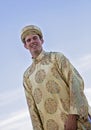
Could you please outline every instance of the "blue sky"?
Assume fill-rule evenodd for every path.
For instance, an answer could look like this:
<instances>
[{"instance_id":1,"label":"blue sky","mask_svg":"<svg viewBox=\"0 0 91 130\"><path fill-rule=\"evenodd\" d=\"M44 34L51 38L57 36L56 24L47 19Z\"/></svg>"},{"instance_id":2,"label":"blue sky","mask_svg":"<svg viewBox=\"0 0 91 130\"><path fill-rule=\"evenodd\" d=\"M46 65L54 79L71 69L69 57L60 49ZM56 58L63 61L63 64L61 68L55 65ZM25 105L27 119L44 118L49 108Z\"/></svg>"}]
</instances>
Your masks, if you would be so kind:
<instances>
[{"instance_id":1,"label":"blue sky","mask_svg":"<svg viewBox=\"0 0 91 130\"><path fill-rule=\"evenodd\" d=\"M39 0L14 0L16 1L10 0L2 0L0 3L0 37L1 35L0 41L1 45L0 50L1 55L0 56L0 84L1 82L0 89L0 130L18 130L22 129L23 130L27 129L28 130L32 130L31 119L30 119L26 102L24 91L22 84L22 79L23 73L27 67L31 64L31 56L28 51L24 48L22 43L20 39L20 34L22 27L23 27L29 24L34 24L40 27L44 35L44 40L45 42L43 46L46 51L59 51L63 53L68 57L71 62L77 69L81 74L84 80L85 86L85 93L88 99L89 104L91 105L91 49L91 0L45 0L47 1Z\"/></svg>"}]
</instances>

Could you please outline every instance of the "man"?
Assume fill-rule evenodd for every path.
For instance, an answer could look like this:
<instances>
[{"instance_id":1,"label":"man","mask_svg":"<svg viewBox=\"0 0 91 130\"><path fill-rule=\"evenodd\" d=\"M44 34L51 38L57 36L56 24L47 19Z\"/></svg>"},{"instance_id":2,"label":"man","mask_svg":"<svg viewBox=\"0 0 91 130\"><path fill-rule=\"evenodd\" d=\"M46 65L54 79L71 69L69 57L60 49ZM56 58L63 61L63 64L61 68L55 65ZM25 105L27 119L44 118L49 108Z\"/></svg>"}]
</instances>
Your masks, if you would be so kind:
<instances>
[{"instance_id":1,"label":"man","mask_svg":"<svg viewBox=\"0 0 91 130\"><path fill-rule=\"evenodd\" d=\"M25 27L24 27L21 32L21 39L23 43L25 48L28 49L32 56L33 63L32 61L32 63L25 72L24 75L23 81L25 92L26 97L32 122L34 130L91 130L91 126L90 122L88 118L88 103L86 98L84 94L84 85L82 77L80 75L70 62L62 53L56 52L45 52L42 46L44 42L43 37L42 30L41 32L40 28L34 25L30 25Z\"/></svg>"}]
</instances>

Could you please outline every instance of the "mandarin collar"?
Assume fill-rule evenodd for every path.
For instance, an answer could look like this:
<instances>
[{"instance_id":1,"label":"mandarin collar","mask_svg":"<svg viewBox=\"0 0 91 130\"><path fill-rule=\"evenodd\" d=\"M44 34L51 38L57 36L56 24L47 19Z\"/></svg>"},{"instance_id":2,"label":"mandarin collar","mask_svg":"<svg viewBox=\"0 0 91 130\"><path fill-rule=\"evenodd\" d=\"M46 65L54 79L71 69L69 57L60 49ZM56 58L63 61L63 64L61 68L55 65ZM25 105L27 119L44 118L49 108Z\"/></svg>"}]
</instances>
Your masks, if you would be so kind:
<instances>
[{"instance_id":1,"label":"mandarin collar","mask_svg":"<svg viewBox=\"0 0 91 130\"><path fill-rule=\"evenodd\" d=\"M45 51L43 49L41 52L36 58L32 58L32 59L34 63L38 63L40 60L41 62L41 60L44 56L45 55Z\"/></svg>"}]
</instances>

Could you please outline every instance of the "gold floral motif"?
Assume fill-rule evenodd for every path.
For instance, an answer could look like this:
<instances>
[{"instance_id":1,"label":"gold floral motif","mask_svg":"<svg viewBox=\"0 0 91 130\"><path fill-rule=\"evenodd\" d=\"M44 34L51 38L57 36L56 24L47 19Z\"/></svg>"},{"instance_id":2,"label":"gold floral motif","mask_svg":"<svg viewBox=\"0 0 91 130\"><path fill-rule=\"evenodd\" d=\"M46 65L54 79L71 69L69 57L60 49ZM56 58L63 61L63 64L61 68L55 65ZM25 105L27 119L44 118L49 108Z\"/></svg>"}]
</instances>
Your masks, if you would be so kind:
<instances>
[{"instance_id":1,"label":"gold floral motif","mask_svg":"<svg viewBox=\"0 0 91 130\"><path fill-rule=\"evenodd\" d=\"M67 118L67 115L65 113L61 112L60 117L61 115L61 120L63 120L65 122Z\"/></svg>"},{"instance_id":2,"label":"gold floral motif","mask_svg":"<svg viewBox=\"0 0 91 130\"><path fill-rule=\"evenodd\" d=\"M36 103L39 104L41 101L42 97L42 93L40 89L38 88L37 87L34 91L34 98Z\"/></svg>"},{"instance_id":3,"label":"gold floral motif","mask_svg":"<svg viewBox=\"0 0 91 130\"><path fill-rule=\"evenodd\" d=\"M35 68L35 64L33 64L29 67L28 74L29 76L34 72Z\"/></svg>"},{"instance_id":4,"label":"gold floral motif","mask_svg":"<svg viewBox=\"0 0 91 130\"><path fill-rule=\"evenodd\" d=\"M39 118L36 116L38 115L32 114L31 118L32 118L33 125L34 129L39 130L43 129L42 128L42 124L40 124Z\"/></svg>"},{"instance_id":5,"label":"gold floral motif","mask_svg":"<svg viewBox=\"0 0 91 130\"><path fill-rule=\"evenodd\" d=\"M49 119L48 121L47 119L46 126L47 130L59 130L59 126L58 125L53 119Z\"/></svg>"},{"instance_id":6,"label":"gold floral motif","mask_svg":"<svg viewBox=\"0 0 91 130\"><path fill-rule=\"evenodd\" d=\"M59 93L61 88L59 86L54 80L49 80L46 84L46 88L48 92L53 93L51 94Z\"/></svg>"},{"instance_id":7,"label":"gold floral motif","mask_svg":"<svg viewBox=\"0 0 91 130\"><path fill-rule=\"evenodd\" d=\"M53 67L51 70L52 73L55 78L60 79L60 76L57 70L55 70L57 69Z\"/></svg>"},{"instance_id":8,"label":"gold floral motif","mask_svg":"<svg viewBox=\"0 0 91 130\"><path fill-rule=\"evenodd\" d=\"M60 63L62 63L62 66L64 69L67 68L67 63L68 59L67 61L66 57L62 56Z\"/></svg>"},{"instance_id":9,"label":"gold floral motif","mask_svg":"<svg viewBox=\"0 0 91 130\"><path fill-rule=\"evenodd\" d=\"M63 108L67 111L69 111L70 107L69 103L69 99L63 99L65 100L61 99L59 100L61 101Z\"/></svg>"},{"instance_id":10,"label":"gold floral motif","mask_svg":"<svg viewBox=\"0 0 91 130\"><path fill-rule=\"evenodd\" d=\"M27 103L29 107L29 110L31 108L32 104L32 99L28 97L27 98Z\"/></svg>"},{"instance_id":11,"label":"gold floral motif","mask_svg":"<svg viewBox=\"0 0 91 130\"><path fill-rule=\"evenodd\" d=\"M57 103L54 99L50 98L46 99L44 106L46 111L48 112L46 113L52 114L56 112L57 110Z\"/></svg>"},{"instance_id":12,"label":"gold floral motif","mask_svg":"<svg viewBox=\"0 0 91 130\"><path fill-rule=\"evenodd\" d=\"M38 83L42 83L44 81L46 74L44 70L42 69L38 71L37 71L35 75L35 81Z\"/></svg>"}]
</instances>

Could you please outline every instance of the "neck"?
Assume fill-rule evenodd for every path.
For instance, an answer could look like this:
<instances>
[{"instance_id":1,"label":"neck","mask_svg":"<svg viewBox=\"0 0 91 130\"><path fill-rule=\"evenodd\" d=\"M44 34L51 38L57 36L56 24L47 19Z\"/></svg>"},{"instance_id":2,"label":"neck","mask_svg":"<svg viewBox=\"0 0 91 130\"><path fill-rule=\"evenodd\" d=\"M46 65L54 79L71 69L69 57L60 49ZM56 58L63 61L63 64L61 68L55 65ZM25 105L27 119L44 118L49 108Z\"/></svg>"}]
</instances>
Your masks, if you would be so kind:
<instances>
[{"instance_id":1,"label":"neck","mask_svg":"<svg viewBox=\"0 0 91 130\"><path fill-rule=\"evenodd\" d=\"M36 59L38 56L42 51L41 49L41 51L37 51L31 54L33 59Z\"/></svg>"}]
</instances>

